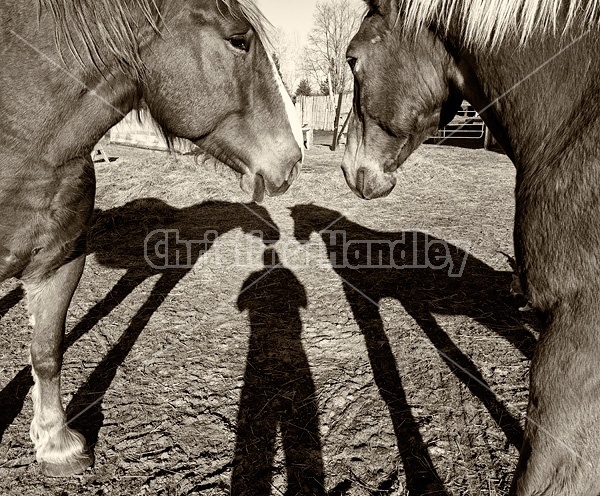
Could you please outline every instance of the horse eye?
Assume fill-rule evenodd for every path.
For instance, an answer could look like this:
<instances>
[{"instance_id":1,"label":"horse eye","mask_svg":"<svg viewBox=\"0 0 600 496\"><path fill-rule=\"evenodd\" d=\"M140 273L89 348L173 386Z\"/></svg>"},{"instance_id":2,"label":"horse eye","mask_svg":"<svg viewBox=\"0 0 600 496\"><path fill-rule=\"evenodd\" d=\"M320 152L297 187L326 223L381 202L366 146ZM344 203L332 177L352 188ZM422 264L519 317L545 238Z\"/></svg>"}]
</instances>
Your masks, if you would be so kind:
<instances>
[{"instance_id":1,"label":"horse eye","mask_svg":"<svg viewBox=\"0 0 600 496\"><path fill-rule=\"evenodd\" d=\"M235 36L229 39L229 43L235 48L239 50L247 52L249 48L245 38L244 36Z\"/></svg>"},{"instance_id":2,"label":"horse eye","mask_svg":"<svg viewBox=\"0 0 600 496\"><path fill-rule=\"evenodd\" d=\"M350 67L350 68L354 73L357 62L357 59L354 57L348 56L347 58L347 62Z\"/></svg>"}]
</instances>

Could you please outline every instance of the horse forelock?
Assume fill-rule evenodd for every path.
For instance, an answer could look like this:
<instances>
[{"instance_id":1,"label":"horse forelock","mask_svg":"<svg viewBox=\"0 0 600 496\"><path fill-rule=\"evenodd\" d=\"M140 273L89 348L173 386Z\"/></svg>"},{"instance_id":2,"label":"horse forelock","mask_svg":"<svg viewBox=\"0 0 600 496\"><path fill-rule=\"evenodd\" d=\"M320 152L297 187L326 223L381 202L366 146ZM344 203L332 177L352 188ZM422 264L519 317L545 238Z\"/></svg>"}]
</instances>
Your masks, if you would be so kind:
<instances>
[{"instance_id":1,"label":"horse forelock","mask_svg":"<svg viewBox=\"0 0 600 496\"><path fill-rule=\"evenodd\" d=\"M132 71L140 79L144 69L139 52L139 22L145 22L153 30L158 33L161 16L157 0L81 0L77 2L70 0L39 0L41 7L49 11L55 21L55 37L59 53L63 45L84 68L90 65L97 69L115 60L124 70Z\"/></svg>"},{"instance_id":2,"label":"horse forelock","mask_svg":"<svg viewBox=\"0 0 600 496\"><path fill-rule=\"evenodd\" d=\"M230 15L234 17L238 17L238 11L242 15L244 20L250 24L265 48L269 53L273 51L273 47L271 39L274 28L270 21L266 18L257 5L253 0L215 0L217 5L222 4L226 7Z\"/></svg>"},{"instance_id":3,"label":"horse forelock","mask_svg":"<svg viewBox=\"0 0 600 496\"><path fill-rule=\"evenodd\" d=\"M597 29L600 25L600 0L378 0L366 0L369 5L389 2L393 2L397 10L397 22L401 24L404 31L415 32L427 26L434 25L439 29L448 31L452 25L459 27L463 43L483 49L492 49L507 39L516 40L523 44L536 32L561 36L572 28L584 29Z\"/></svg>"}]
</instances>

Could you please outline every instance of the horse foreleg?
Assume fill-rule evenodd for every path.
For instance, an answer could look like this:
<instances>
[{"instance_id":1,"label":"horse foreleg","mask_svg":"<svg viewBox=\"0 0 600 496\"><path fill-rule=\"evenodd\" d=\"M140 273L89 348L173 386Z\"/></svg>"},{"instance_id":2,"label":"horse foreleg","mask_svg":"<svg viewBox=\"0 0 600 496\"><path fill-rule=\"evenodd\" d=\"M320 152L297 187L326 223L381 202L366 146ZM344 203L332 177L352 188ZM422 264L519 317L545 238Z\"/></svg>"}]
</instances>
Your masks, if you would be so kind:
<instances>
[{"instance_id":1,"label":"horse foreleg","mask_svg":"<svg viewBox=\"0 0 600 496\"><path fill-rule=\"evenodd\" d=\"M511 495L526 496L597 496L600 492L600 315L596 292L590 288L583 294L566 296L551 310L548 328L542 332L532 363L530 374L530 392L524 443L511 491Z\"/></svg>"},{"instance_id":2,"label":"horse foreleg","mask_svg":"<svg viewBox=\"0 0 600 496\"><path fill-rule=\"evenodd\" d=\"M66 313L84 266L85 256L81 255L59 268L54 274L40 281L24 281L33 328L33 338L31 348L31 356L32 372L35 383L32 393L34 415L30 431L31 438L35 446L37 460L41 465L42 472L46 475L58 477L81 473L94 462L82 435L68 427L64 410L61 402L60 375L62 363L64 330Z\"/></svg>"}]
</instances>

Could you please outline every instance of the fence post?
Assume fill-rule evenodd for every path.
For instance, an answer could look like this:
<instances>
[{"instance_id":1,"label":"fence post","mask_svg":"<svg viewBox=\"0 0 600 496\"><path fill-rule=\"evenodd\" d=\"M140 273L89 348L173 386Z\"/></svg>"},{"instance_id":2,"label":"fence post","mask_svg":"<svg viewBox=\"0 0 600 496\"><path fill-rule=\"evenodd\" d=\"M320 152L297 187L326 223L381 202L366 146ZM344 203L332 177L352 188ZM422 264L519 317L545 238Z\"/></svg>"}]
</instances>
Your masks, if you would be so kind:
<instances>
[{"instance_id":1,"label":"fence post","mask_svg":"<svg viewBox=\"0 0 600 496\"><path fill-rule=\"evenodd\" d=\"M486 150L490 150L495 147L497 146L497 142L487 126L485 126L484 143L484 149Z\"/></svg>"},{"instance_id":2,"label":"fence post","mask_svg":"<svg viewBox=\"0 0 600 496\"><path fill-rule=\"evenodd\" d=\"M338 142L338 133L341 110L343 99L343 92L340 92L338 98L336 111L335 116L334 124L333 139L331 147L331 150L334 151L336 150Z\"/></svg>"}]
</instances>

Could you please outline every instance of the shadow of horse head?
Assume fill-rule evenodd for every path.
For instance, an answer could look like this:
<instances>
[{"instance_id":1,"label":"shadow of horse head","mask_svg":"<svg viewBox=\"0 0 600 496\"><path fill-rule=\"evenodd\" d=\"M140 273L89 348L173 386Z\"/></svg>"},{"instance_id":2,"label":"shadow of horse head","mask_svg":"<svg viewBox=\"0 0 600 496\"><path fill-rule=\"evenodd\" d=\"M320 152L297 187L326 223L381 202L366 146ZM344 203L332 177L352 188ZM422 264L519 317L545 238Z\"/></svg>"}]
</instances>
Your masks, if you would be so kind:
<instances>
[{"instance_id":1,"label":"shadow of horse head","mask_svg":"<svg viewBox=\"0 0 600 496\"><path fill-rule=\"evenodd\" d=\"M220 201L211 201L182 208L174 207L157 198L135 199L122 206L107 210L97 210L88 241L88 252L93 254L101 265L117 269L126 269L135 273L145 273L149 276L171 270L189 270L198 259L211 248L216 240L224 234L238 228L245 234L252 234L262 239L266 245L274 243L279 239L279 230L265 208L254 203L236 203Z\"/></svg>"}]
</instances>

